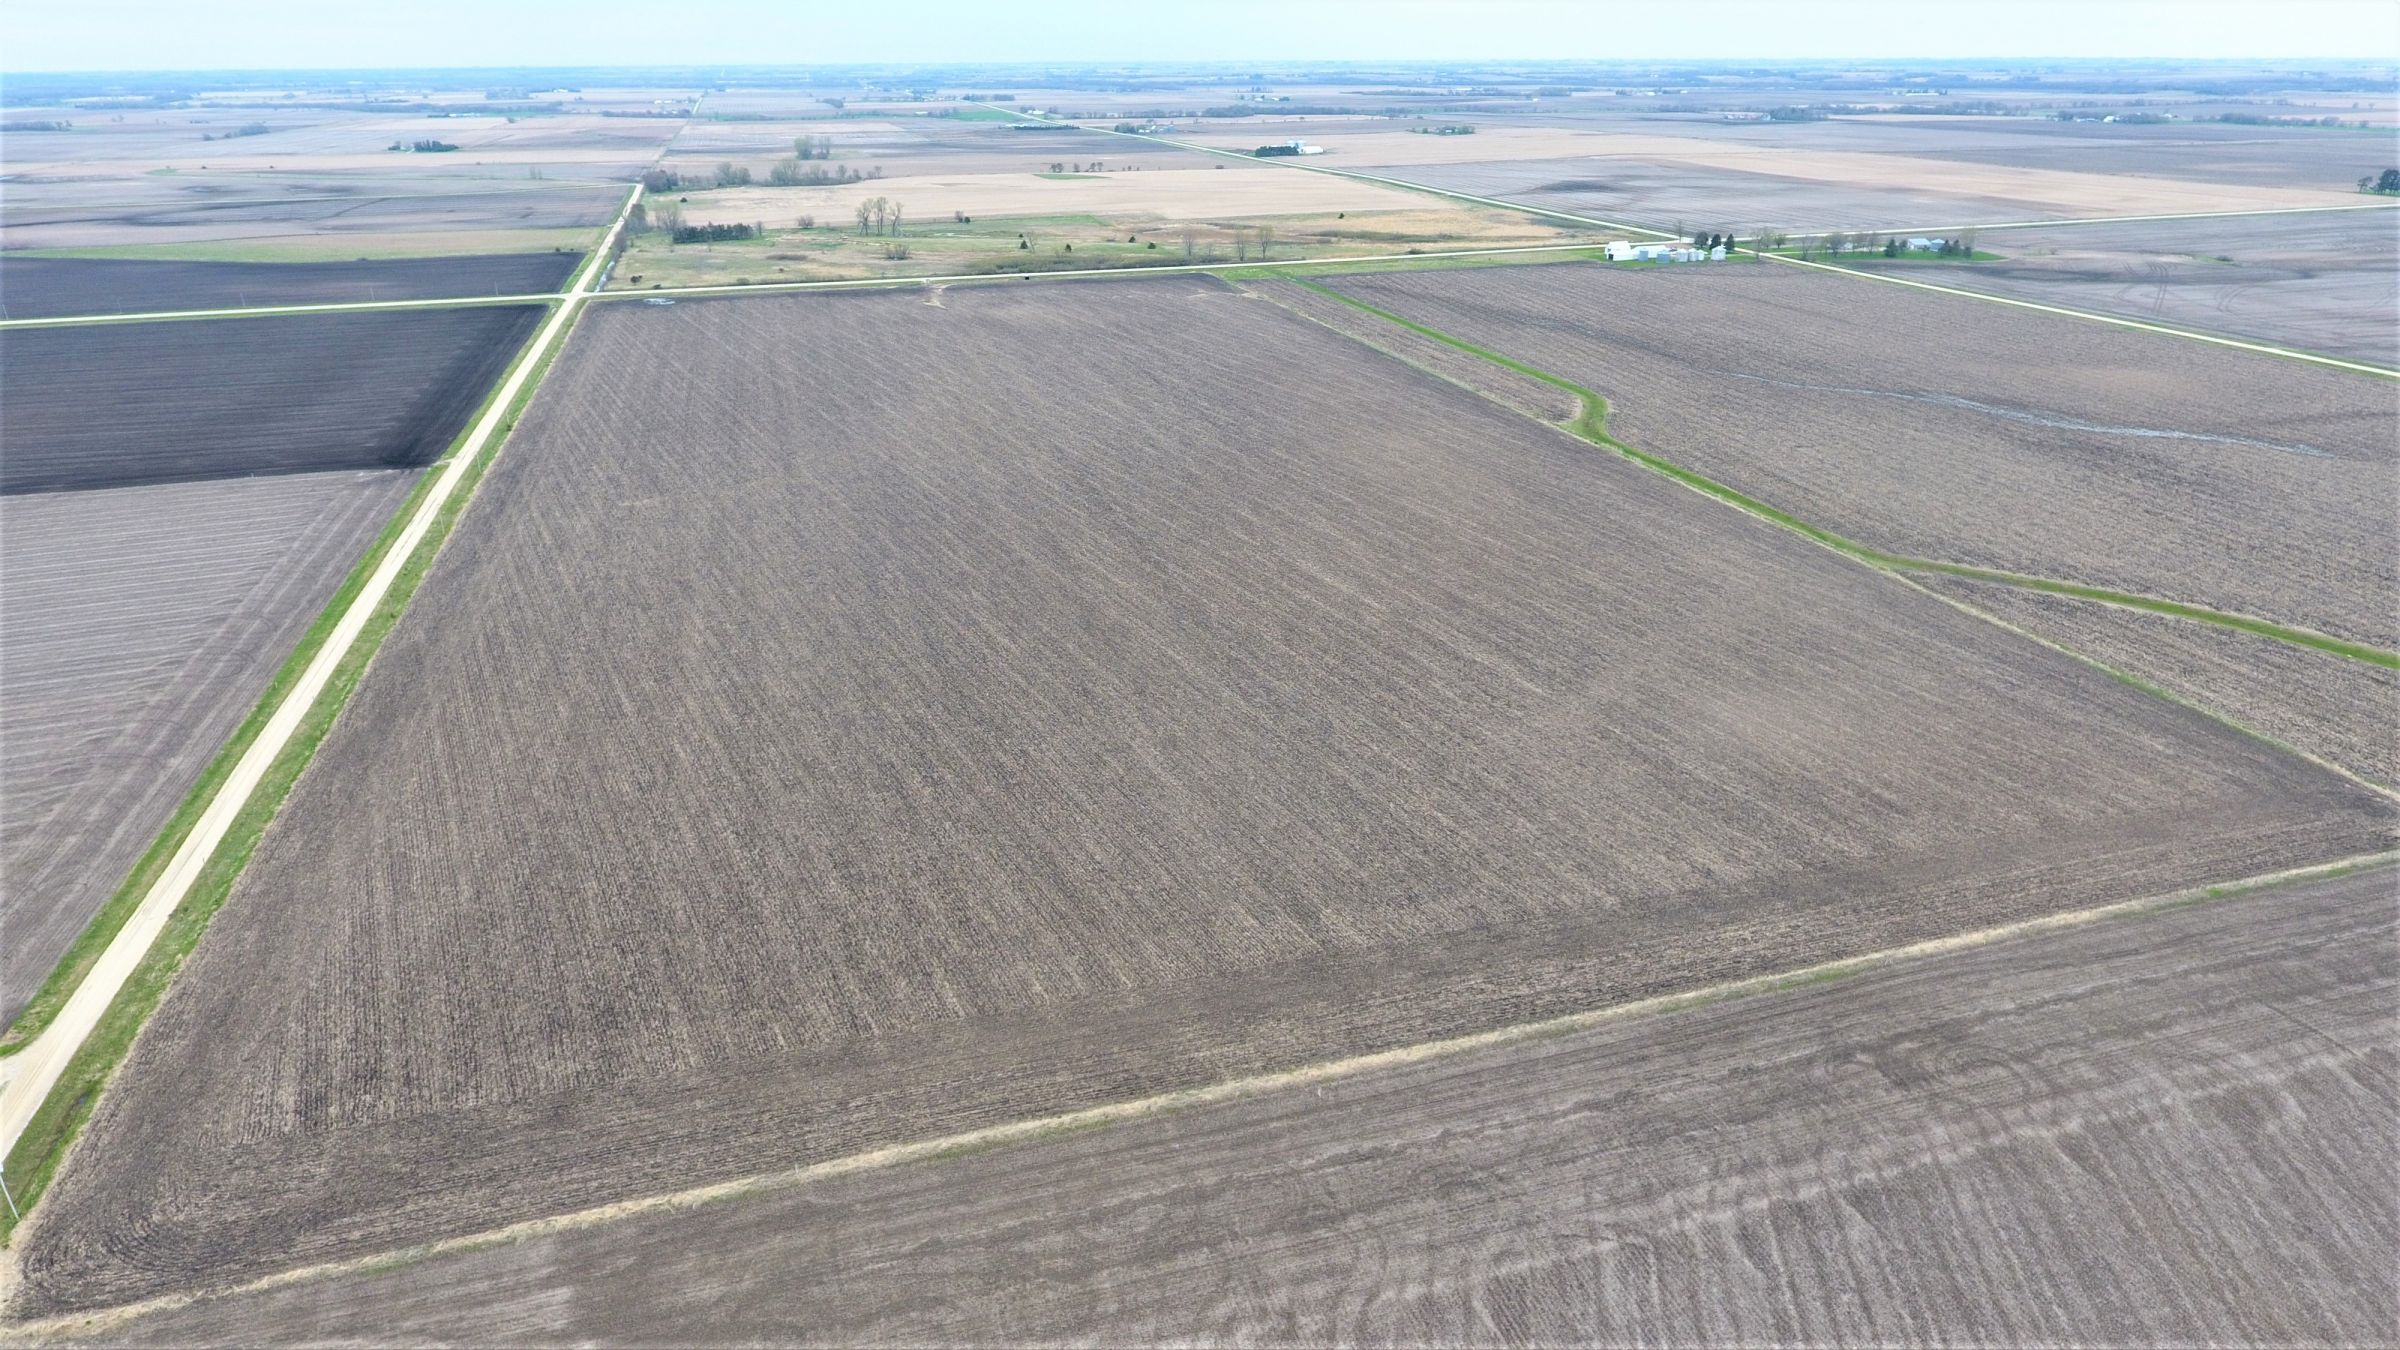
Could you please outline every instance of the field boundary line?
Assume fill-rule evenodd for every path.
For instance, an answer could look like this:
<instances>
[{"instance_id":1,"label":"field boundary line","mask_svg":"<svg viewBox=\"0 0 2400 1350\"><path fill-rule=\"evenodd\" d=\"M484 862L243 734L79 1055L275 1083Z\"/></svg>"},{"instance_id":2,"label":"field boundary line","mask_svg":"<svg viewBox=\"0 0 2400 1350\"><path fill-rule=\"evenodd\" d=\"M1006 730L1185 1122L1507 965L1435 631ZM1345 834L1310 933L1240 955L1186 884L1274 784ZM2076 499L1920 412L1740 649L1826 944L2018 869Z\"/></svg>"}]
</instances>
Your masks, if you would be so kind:
<instances>
[{"instance_id":1,"label":"field boundary line","mask_svg":"<svg viewBox=\"0 0 2400 1350\"><path fill-rule=\"evenodd\" d=\"M2380 783L2342 764L2295 745L2218 708L2168 688L2148 678L2078 650L1986 610L1967 599L1941 592L1905 574L1896 574L1894 579L1959 611L2052 650L2152 696L2187 709L2345 779L2384 798L2400 803L2400 785Z\"/></svg>"},{"instance_id":2,"label":"field boundary line","mask_svg":"<svg viewBox=\"0 0 2400 1350\"><path fill-rule=\"evenodd\" d=\"M2388 849L2011 922L1563 1015L1245 1076L1204 1085L872 1149L805 1165L607 1204L346 1259L311 1264L215 1290L164 1295L119 1306L6 1325L17 1335L98 1334L141 1315L343 1275L379 1271L650 1214L687 1210L748 1195L775 1192L831 1179L987 1152L1062 1135L1263 1097L1292 1089L1340 1082L1398 1068L1570 1035L1615 1023L1677 1013L1738 999L1808 989L1891 966L2101 922L2130 919L2307 882L2332 879L2400 862L2400 851Z\"/></svg>"},{"instance_id":3,"label":"field boundary line","mask_svg":"<svg viewBox=\"0 0 2400 1350\"><path fill-rule=\"evenodd\" d=\"M20 1209L34 1204L75 1137L82 1118L163 991L172 968L137 983L160 936L219 856L220 845L249 813L262 784L284 767L296 778L300 767L282 765L285 750L318 710L321 696L342 673L350 677L323 706L336 712L398 612L385 610L387 596L402 602L414 589L531 389L579 310L590 284L607 264L608 249L642 195L638 184L629 191L615 223L544 324L473 428L444 465L396 537L277 707L222 781L152 886L41 1032L0 1064L0 1158L12 1153L38 1117L53 1121L40 1155L12 1178ZM54 1090L84 1055L93 1032L113 1013L132 1018L121 1043L90 1043L108 1062L83 1066L92 1082L71 1102L53 1100ZM379 619L383 622L373 641L361 647L358 640ZM18 1220L0 1213L1 1233L13 1235Z\"/></svg>"},{"instance_id":4,"label":"field boundary line","mask_svg":"<svg viewBox=\"0 0 2400 1350\"><path fill-rule=\"evenodd\" d=\"M0 329L8 331L127 324L323 314L542 304L564 301L568 292L563 291L489 296L448 297L257 306L0 319Z\"/></svg>"},{"instance_id":5,"label":"field boundary line","mask_svg":"<svg viewBox=\"0 0 2400 1350\"><path fill-rule=\"evenodd\" d=\"M2003 296L1986 292L1862 270L1771 253L1762 255L1775 262L1943 294L2186 339L2389 379L2400 380L2400 370L2268 344L2211 334L2184 328Z\"/></svg>"},{"instance_id":6,"label":"field boundary line","mask_svg":"<svg viewBox=\"0 0 2400 1350\"><path fill-rule=\"evenodd\" d=\"M1967 222L1944 225L1870 228L1868 233L1902 235L1948 231L2032 229L2055 227L2268 217L2289 215L2400 209L2400 203L2386 201L2308 206L2114 216L2098 216L1994 222ZM1856 234L1858 229L1813 231L1793 235L1797 238L1813 238L1836 232Z\"/></svg>"},{"instance_id":7,"label":"field boundary line","mask_svg":"<svg viewBox=\"0 0 2400 1350\"><path fill-rule=\"evenodd\" d=\"M1299 285L1418 334L1577 395L1584 403L1584 413L1565 428L1573 434L1766 521L1787 528L1837 552L1887 570L1933 572L2047 592L2230 628L2390 669L2400 669L2400 652L2294 625L2202 605L1988 567L1886 553L1799 518L1668 459L1619 440L1607 431L1608 402L1604 396L1565 378L1303 278L1295 278Z\"/></svg>"}]
</instances>

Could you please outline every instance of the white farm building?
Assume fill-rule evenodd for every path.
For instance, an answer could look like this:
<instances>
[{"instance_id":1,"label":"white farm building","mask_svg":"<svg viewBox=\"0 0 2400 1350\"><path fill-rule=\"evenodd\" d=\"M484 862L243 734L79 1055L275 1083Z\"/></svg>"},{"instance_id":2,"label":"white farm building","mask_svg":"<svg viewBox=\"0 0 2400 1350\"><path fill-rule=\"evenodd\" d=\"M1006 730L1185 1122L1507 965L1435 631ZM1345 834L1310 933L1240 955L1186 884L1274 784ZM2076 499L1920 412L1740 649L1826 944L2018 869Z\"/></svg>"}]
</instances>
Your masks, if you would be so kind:
<instances>
[{"instance_id":1,"label":"white farm building","mask_svg":"<svg viewBox=\"0 0 2400 1350\"><path fill-rule=\"evenodd\" d=\"M1692 262L1725 259L1726 252L1722 244L1709 250L1679 243L1640 243L1620 240L1607 242L1603 247L1604 255L1610 261L1647 261Z\"/></svg>"}]
</instances>

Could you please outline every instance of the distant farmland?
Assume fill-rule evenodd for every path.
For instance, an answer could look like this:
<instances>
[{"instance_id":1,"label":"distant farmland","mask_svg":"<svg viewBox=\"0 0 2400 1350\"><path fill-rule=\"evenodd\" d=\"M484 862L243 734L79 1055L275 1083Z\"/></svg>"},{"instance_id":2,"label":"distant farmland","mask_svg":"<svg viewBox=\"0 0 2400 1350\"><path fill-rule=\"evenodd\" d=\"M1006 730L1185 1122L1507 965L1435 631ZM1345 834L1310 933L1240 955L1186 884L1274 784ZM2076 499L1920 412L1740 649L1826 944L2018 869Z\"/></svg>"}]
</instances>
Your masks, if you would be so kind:
<instances>
[{"instance_id":1,"label":"distant farmland","mask_svg":"<svg viewBox=\"0 0 2400 1350\"><path fill-rule=\"evenodd\" d=\"M2400 486L2400 388L2389 382L2065 318L1761 263L1651 272L1565 264L1331 278L1339 291L1580 382L1612 400L1616 435L1805 519L1887 552L2015 570L2243 612L2387 646L2400 643L2400 556L2391 548Z\"/></svg>"},{"instance_id":2,"label":"distant farmland","mask_svg":"<svg viewBox=\"0 0 2400 1350\"><path fill-rule=\"evenodd\" d=\"M420 466L444 450L545 311L530 305L17 330L0 339L0 375L9 390L8 455L0 467L0 492L77 489L267 473Z\"/></svg>"},{"instance_id":3,"label":"distant farmland","mask_svg":"<svg viewBox=\"0 0 2400 1350\"><path fill-rule=\"evenodd\" d=\"M980 1125L1635 998L2028 916L2381 848L2393 822L2383 798L1259 301L1205 281L1159 281L595 307L20 1240L22 1313L95 1306Z\"/></svg>"},{"instance_id":4,"label":"distant farmland","mask_svg":"<svg viewBox=\"0 0 2400 1350\"><path fill-rule=\"evenodd\" d=\"M2400 369L2400 208L2279 217L2157 222L1996 231L1982 236L1983 247L2004 253L2004 261L1975 263L1885 263L1871 255L1847 263L2001 295L2223 333Z\"/></svg>"},{"instance_id":5,"label":"distant farmland","mask_svg":"<svg viewBox=\"0 0 2400 1350\"><path fill-rule=\"evenodd\" d=\"M250 263L0 256L0 292L9 318L473 296L547 294L563 285L583 256L578 252L558 251L457 257L311 263Z\"/></svg>"}]
</instances>

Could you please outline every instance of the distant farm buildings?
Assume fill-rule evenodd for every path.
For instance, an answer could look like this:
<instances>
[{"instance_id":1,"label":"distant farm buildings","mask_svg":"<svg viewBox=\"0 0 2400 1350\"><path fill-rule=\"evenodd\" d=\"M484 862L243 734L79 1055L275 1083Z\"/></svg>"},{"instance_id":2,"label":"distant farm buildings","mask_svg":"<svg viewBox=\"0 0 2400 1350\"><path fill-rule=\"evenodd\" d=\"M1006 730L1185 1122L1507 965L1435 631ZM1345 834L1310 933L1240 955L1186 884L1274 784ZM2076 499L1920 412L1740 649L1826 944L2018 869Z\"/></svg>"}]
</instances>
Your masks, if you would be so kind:
<instances>
[{"instance_id":1,"label":"distant farm buildings","mask_svg":"<svg viewBox=\"0 0 2400 1350\"><path fill-rule=\"evenodd\" d=\"M1613 262L1680 262L1723 261L1728 254L1722 243L1706 249L1681 243L1640 243L1620 240L1607 242L1603 247L1604 257Z\"/></svg>"}]
</instances>

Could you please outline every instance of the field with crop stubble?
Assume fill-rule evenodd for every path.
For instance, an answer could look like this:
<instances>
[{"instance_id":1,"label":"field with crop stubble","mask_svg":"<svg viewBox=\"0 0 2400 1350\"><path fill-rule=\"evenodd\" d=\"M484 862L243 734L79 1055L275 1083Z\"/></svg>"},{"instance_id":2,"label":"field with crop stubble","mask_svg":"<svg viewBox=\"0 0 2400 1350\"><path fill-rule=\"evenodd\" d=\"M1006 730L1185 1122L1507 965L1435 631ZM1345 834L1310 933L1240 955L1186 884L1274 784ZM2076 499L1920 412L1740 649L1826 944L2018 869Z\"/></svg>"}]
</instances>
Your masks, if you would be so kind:
<instances>
[{"instance_id":1,"label":"field with crop stubble","mask_svg":"<svg viewBox=\"0 0 2400 1350\"><path fill-rule=\"evenodd\" d=\"M1329 278L1338 291L1576 381L1609 398L1614 435L1796 516L1884 552L2016 571L2250 614L2388 647L2400 639L2400 558L2389 546L2400 517L2400 384L2156 335L1777 265L1643 271L1564 265Z\"/></svg>"},{"instance_id":2,"label":"field with crop stubble","mask_svg":"<svg viewBox=\"0 0 2400 1350\"><path fill-rule=\"evenodd\" d=\"M2381 848L2392 824L2382 798L1226 286L1182 279L1098 284L596 306L120 1076L21 1244L21 1313L98 1306L953 1131L1635 998L2005 921Z\"/></svg>"},{"instance_id":3,"label":"field with crop stubble","mask_svg":"<svg viewBox=\"0 0 2400 1350\"><path fill-rule=\"evenodd\" d=\"M177 1307L93 1334L136 1343L319 1343L370 1326L393 1340L516 1343L777 1342L797 1326L838 1343L1706 1343L2387 1342L2400 1335L2400 1214L2357 1198L2382 1193L2400 1158L2390 1118L2399 958L2389 868L2124 921L2090 924L1894 964L1853 977L1402 1066L1013 1146L745 1193Z\"/></svg>"}]
</instances>

